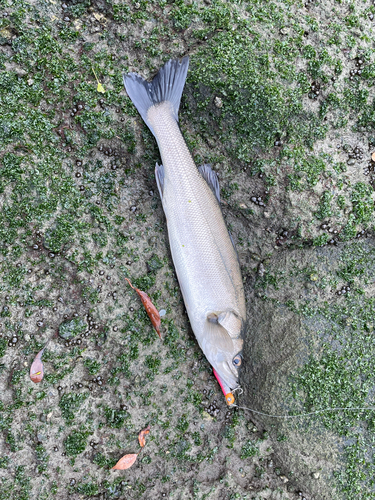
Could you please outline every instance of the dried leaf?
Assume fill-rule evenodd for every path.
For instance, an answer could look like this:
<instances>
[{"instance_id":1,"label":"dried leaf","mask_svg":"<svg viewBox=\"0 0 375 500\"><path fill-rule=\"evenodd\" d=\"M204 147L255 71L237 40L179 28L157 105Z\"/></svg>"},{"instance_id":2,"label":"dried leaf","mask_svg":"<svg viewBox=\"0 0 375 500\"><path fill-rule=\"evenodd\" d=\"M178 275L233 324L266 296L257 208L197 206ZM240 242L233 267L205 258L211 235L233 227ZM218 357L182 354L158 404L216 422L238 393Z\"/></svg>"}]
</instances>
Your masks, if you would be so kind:
<instances>
[{"instance_id":1,"label":"dried leaf","mask_svg":"<svg viewBox=\"0 0 375 500\"><path fill-rule=\"evenodd\" d=\"M141 430L138 436L140 446L143 447L145 446L146 442L145 437L150 431L150 425L148 425L145 429Z\"/></svg>"},{"instance_id":2,"label":"dried leaf","mask_svg":"<svg viewBox=\"0 0 375 500\"><path fill-rule=\"evenodd\" d=\"M131 287L135 290L141 299L143 305L154 327L160 338L161 338L160 329L161 321L159 313L149 297L146 293L133 286L128 278L125 278L128 282Z\"/></svg>"},{"instance_id":3,"label":"dried leaf","mask_svg":"<svg viewBox=\"0 0 375 500\"><path fill-rule=\"evenodd\" d=\"M35 357L33 362L30 368L30 378L34 383L38 383L41 382L44 376L44 370L43 363L41 359L46 346L35 356Z\"/></svg>"},{"instance_id":4,"label":"dried leaf","mask_svg":"<svg viewBox=\"0 0 375 500\"><path fill-rule=\"evenodd\" d=\"M105 90L101 83L98 83L97 87L97 91L101 93L105 93Z\"/></svg>"},{"instance_id":5,"label":"dried leaf","mask_svg":"<svg viewBox=\"0 0 375 500\"><path fill-rule=\"evenodd\" d=\"M135 462L137 458L138 454L127 454L122 457L112 469L117 470L125 470L131 467Z\"/></svg>"}]
</instances>

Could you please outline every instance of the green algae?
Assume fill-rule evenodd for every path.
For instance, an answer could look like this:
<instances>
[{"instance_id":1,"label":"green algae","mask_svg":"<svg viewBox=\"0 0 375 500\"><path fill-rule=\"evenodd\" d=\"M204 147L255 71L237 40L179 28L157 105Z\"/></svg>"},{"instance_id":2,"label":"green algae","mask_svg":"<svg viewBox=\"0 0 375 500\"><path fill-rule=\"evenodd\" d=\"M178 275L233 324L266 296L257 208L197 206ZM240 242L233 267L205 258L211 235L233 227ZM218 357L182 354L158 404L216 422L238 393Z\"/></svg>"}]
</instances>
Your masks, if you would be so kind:
<instances>
[{"instance_id":1,"label":"green algae","mask_svg":"<svg viewBox=\"0 0 375 500\"><path fill-rule=\"evenodd\" d=\"M65 451L68 456L76 457L76 456L84 451L87 445L88 432L75 430L68 435L64 441L64 445Z\"/></svg>"},{"instance_id":2,"label":"green algae","mask_svg":"<svg viewBox=\"0 0 375 500\"><path fill-rule=\"evenodd\" d=\"M108 427L112 429L119 429L123 427L125 423L125 421L130 415L125 410L110 408L108 407L104 409L104 411Z\"/></svg>"},{"instance_id":3,"label":"green algae","mask_svg":"<svg viewBox=\"0 0 375 500\"><path fill-rule=\"evenodd\" d=\"M100 363L96 360L88 358L87 357L84 361L84 364L88 371L90 375L96 375L99 371L101 367L101 363Z\"/></svg>"},{"instance_id":4,"label":"green algae","mask_svg":"<svg viewBox=\"0 0 375 500\"><path fill-rule=\"evenodd\" d=\"M86 483L79 485L76 489L77 493L83 494L87 496L88 497L97 496L99 492L99 488L97 484L90 482L91 483Z\"/></svg>"},{"instance_id":5,"label":"green algae","mask_svg":"<svg viewBox=\"0 0 375 500\"><path fill-rule=\"evenodd\" d=\"M75 413L86 399L87 399L88 395L87 393L82 393L78 394L74 393L66 393L68 394L63 394L60 400L59 405L63 417L68 424L72 423L75 418Z\"/></svg>"},{"instance_id":6,"label":"green algae","mask_svg":"<svg viewBox=\"0 0 375 500\"><path fill-rule=\"evenodd\" d=\"M250 457L253 457L259 454L259 448L256 443L255 443L250 440L242 446L241 453L241 459L243 460Z\"/></svg>"},{"instance_id":7,"label":"green algae","mask_svg":"<svg viewBox=\"0 0 375 500\"><path fill-rule=\"evenodd\" d=\"M6 351L7 343L6 339L0 339L0 357L3 357Z\"/></svg>"}]
</instances>

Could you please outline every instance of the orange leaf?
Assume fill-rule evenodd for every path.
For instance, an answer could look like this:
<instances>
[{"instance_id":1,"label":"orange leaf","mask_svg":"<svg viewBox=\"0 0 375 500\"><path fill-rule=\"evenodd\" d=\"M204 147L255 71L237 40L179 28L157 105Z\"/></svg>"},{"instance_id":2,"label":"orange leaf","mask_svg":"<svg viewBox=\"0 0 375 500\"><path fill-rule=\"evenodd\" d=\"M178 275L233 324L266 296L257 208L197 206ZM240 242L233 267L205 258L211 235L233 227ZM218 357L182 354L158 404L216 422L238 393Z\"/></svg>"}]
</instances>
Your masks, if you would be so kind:
<instances>
[{"instance_id":1,"label":"orange leaf","mask_svg":"<svg viewBox=\"0 0 375 500\"><path fill-rule=\"evenodd\" d=\"M160 329L161 321L159 313L149 297L146 293L133 286L128 278L125 278L128 282L131 287L135 290L141 299L143 305L154 327L160 338L161 338Z\"/></svg>"},{"instance_id":2,"label":"orange leaf","mask_svg":"<svg viewBox=\"0 0 375 500\"><path fill-rule=\"evenodd\" d=\"M146 443L145 438L146 435L149 434L150 430L150 425L148 425L145 429L141 430L138 436L140 446L143 447L144 447Z\"/></svg>"},{"instance_id":3,"label":"orange leaf","mask_svg":"<svg viewBox=\"0 0 375 500\"><path fill-rule=\"evenodd\" d=\"M35 357L33 362L30 368L30 378L34 383L38 383L41 382L44 376L44 370L43 363L41 359L42 356L45 349L45 346Z\"/></svg>"},{"instance_id":4,"label":"orange leaf","mask_svg":"<svg viewBox=\"0 0 375 500\"><path fill-rule=\"evenodd\" d=\"M112 469L119 470L125 470L131 467L135 462L137 458L138 454L127 454L122 457Z\"/></svg>"}]
</instances>

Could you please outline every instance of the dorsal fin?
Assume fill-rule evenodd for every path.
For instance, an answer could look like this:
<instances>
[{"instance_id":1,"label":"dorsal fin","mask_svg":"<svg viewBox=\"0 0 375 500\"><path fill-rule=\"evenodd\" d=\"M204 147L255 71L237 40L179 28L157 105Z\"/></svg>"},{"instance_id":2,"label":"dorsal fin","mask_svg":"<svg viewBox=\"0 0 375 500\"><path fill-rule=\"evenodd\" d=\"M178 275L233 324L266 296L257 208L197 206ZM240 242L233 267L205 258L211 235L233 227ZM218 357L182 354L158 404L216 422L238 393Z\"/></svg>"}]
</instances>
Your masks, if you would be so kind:
<instances>
[{"instance_id":1,"label":"dorsal fin","mask_svg":"<svg viewBox=\"0 0 375 500\"><path fill-rule=\"evenodd\" d=\"M204 178L211 189L215 195L219 203L220 203L220 188L218 178L216 172L214 172L209 164L204 164L197 168L198 169L203 178Z\"/></svg>"}]
</instances>

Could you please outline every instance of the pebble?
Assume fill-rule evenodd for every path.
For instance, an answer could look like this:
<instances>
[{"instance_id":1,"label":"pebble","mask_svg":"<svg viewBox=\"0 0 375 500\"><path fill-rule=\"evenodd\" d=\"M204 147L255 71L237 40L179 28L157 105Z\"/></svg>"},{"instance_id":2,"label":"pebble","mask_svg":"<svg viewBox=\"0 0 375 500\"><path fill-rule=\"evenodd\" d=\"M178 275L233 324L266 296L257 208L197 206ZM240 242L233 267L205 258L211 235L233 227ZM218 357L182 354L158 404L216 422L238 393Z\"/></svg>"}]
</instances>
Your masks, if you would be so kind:
<instances>
[{"instance_id":1,"label":"pebble","mask_svg":"<svg viewBox=\"0 0 375 500\"><path fill-rule=\"evenodd\" d=\"M263 264L261 262L258 267L258 274L260 277L264 276L265 272L265 269Z\"/></svg>"},{"instance_id":2,"label":"pebble","mask_svg":"<svg viewBox=\"0 0 375 500\"><path fill-rule=\"evenodd\" d=\"M214 100L215 105L217 108L221 108L223 107L223 103L221 98L217 96L216 96Z\"/></svg>"},{"instance_id":3,"label":"pebble","mask_svg":"<svg viewBox=\"0 0 375 500\"><path fill-rule=\"evenodd\" d=\"M165 309L161 309L159 312L160 317L162 317L166 315L166 311Z\"/></svg>"}]
</instances>

